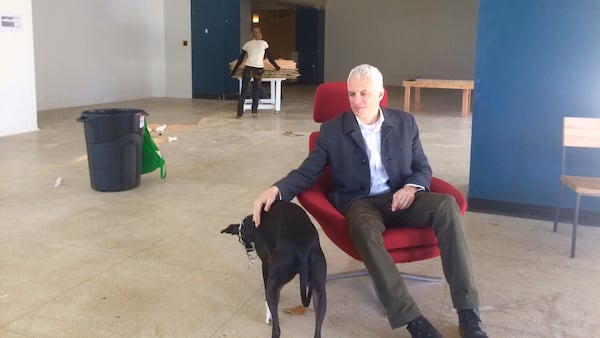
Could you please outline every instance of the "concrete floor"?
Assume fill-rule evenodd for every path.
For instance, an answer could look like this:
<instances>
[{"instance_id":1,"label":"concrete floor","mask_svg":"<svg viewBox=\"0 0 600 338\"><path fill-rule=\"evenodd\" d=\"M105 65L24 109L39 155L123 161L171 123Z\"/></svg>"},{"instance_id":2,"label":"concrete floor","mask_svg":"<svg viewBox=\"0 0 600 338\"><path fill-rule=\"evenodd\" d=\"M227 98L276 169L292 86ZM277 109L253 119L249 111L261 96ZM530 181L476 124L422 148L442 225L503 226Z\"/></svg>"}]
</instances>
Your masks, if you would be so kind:
<instances>
[{"instance_id":1,"label":"concrete floor","mask_svg":"<svg viewBox=\"0 0 600 338\"><path fill-rule=\"evenodd\" d=\"M150 99L104 104L95 107L136 107L149 111L148 123L168 124L165 136L178 136L178 141L159 143L168 166L167 180L160 180L157 172L143 176L139 188L117 193L102 193L91 190L82 125L74 121L86 107L39 112L40 131L0 138L0 216L0 337L268 337L272 328L264 324L263 291L259 264L249 270L247 257L236 238L218 233L221 229L249 214L254 198L266 187L298 165L306 153L308 133L319 128L311 119L313 86L284 85L283 110L276 116L272 111L260 111L258 118L233 119L236 102L180 99ZM469 212L465 216L477 283L481 294L483 320L491 337L599 337L600 325L600 228L580 226L576 259L569 259L570 226L562 224L559 233L553 233L549 222ZM471 121L460 117L460 94L449 91L424 91L422 112L415 115L420 126L422 140L436 176L446 179L467 193ZM390 330L367 277L328 282L328 310L323 329L324 337L409 337L406 329ZM458 337L456 316L451 306L447 285L406 281L424 314L448 337ZM301 316L280 315L283 337L312 337L314 316L311 310ZM330 274L362 267L360 263L347 257L321 234ZM439 258L427 261L398 265L402 271L442 276ZM283 289L280 309L300 305L297 279ZM390 106L402 107L402 88L390 88ZM54 187L57 177L63 178L60 186Z\"/></svg>"}]
</instances>

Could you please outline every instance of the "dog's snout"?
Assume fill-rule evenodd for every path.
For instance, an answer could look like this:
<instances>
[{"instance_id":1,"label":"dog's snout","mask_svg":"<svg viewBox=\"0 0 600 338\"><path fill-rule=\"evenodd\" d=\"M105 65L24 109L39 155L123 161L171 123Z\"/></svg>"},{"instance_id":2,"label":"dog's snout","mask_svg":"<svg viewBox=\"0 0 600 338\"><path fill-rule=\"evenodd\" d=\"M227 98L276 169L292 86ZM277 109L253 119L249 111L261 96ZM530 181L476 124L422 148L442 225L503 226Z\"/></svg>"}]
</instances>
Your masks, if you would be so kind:
<instances>
[{"instance_id":1,"label":"dog's snout","mask_svg":"<svg viewBox=\"0 0 600 338\"><path fill-rule=\"evenodd\" d=\"M230 224L229 226L222 230L221 229L221 233L226 233L234 235L238 234L239 230L239 224Z\"/></svg>"}]
</instances>

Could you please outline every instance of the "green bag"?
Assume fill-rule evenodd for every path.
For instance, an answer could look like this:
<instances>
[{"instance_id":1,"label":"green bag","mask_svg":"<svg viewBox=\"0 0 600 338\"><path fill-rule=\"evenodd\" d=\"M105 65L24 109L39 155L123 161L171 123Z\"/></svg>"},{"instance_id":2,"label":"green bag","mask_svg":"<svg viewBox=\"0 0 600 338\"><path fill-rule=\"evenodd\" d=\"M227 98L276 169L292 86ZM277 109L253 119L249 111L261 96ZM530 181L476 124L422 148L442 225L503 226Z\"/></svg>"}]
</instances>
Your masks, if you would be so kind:
<instances>
[{"instance_id":1,"label":"green bag","mask_svg":"<svg viewBox=\"0 0 600 338\"><path fill-rule=\"evenodd\" d=\"M160 176L163 180L166 176L166 170L165 161L161 154L159 149L153 140L149 132L147 126L145 118L144 121L144 132L142 145L141 149L142 151L142 155L141 174L144 174L152 172L158 168L160 168Z\"/></svg>"}]
</instances>

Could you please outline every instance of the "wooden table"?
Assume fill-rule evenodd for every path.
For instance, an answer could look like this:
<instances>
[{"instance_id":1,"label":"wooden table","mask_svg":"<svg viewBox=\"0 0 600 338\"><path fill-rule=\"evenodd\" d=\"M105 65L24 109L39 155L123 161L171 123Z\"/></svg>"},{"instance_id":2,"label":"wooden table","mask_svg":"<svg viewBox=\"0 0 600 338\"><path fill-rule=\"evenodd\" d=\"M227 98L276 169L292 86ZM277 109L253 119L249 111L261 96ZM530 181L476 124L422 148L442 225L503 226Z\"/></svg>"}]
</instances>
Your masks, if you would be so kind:
<instances>
[{"instance_id":1,"label":"wooden table","mask_svg":"<svg viewBox=\"0 0 600 338\"><path fill-rule=\"evenodd\" d=\"M281 108L281 89L282 81L287 79L285 78L262 78L262 82L270 82L270 99L260 99L258 109L274 109L276 114L280 112ZM251 109L252 99L246 98L244 104L244 110ZM242 79L238 77L239 83L239 88L241 93ZM251 84L253 80L249 84L250 86L249 91L251 92L252 85Z\"/></svg>"},{"instance_id":2,"label":"wooden table","mask_svg":"<svg viewBox=\"0 0 600 338\"><path fill-rule=\"evenodd\" d=\"M420 101L420 88L427 88L450 89L459 89L463 90L462 103L462 117L467 117L470 112L471 98L471 93L474 88L474 80L455 80L433 79L417 79L413 81L409 80L403 81L403 86L405 87L404 110L408 112L410 109L410 105L411 95L410 97L411 87L415 87L415 111L419 111Z\"/></svg>"}]
</instances>

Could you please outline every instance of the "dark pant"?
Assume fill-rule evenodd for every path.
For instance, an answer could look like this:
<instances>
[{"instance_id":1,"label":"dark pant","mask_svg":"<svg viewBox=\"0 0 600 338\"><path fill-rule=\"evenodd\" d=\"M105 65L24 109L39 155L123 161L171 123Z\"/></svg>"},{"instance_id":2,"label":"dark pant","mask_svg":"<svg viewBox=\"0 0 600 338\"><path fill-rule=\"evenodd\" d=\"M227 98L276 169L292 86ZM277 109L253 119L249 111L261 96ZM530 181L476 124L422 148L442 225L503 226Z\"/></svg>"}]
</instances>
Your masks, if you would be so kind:
<instances>
[{"instance_id":1,"label":"dark pant","mask_svg":"<svg viewBox=\"0 0 600 338\"><path fill-rule=\"evenodd\" d=\"M248 88L250 84L251 79L253 80L252 87L252 113L256 114L258 109L258 105L260 100L260 94L259 87L262 80L264 69L246 66L243 70L242 75L242 85L241 90L238 101L237 112L237 116L242 116L244 108L244 102L248 94Z\"/></svg>"},{"instance_id":2,"label":"dark pant","mask_svg":"<svg viewBox=\"0 0 600 338\"><path fill-rule=\"evenodd\" d=\"M408 292L399 271L383 244L382 234L385 229L396 224L413 227L432 226L437 236L444 274L449 286L454 307L458 309L470 309L479 307L478 293L473 282L470 258L467 246L462 216L452 196L428 192L420 192L416 194L414 202L408 209L394 212L391 211L392 193L368 197L352 202L345 213L349 226L350 235L357 250L360 254L375 286L377 294L385 309L392 329L403 326L421 314L415 302Z\"/></svg>"}]
</instances>

